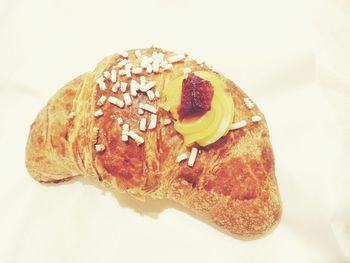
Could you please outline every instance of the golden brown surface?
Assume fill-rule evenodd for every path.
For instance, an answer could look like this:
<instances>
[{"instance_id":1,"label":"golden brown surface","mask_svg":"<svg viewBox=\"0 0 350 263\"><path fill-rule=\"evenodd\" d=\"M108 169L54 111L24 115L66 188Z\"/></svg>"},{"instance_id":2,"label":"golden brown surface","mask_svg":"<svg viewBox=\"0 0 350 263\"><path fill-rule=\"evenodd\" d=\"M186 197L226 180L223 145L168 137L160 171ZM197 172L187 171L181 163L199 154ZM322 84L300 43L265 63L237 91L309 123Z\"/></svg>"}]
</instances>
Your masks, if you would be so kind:
<instances>
[{"instance_id":1,"label":"golden brown surface","mask_svg":"<svg viewBox=\"0 0 350 263\"><path fill-rule=\"evenodd\" d=\"M256 106L250 110L244 105L243 98L248 97L234 83L220 75L227 83L227 88L234 101L235 107L234 121L247 120L247 126L241 129L232 131L215 143L203 148L197 158L193 168L189 167L186 162L176 163L177 154L187 151L182 138L174 129L173 125L163 126L164 118L171 118L170 113L160 109L157 116L160 121L154 130L143 133L145 143L139 147L132 139L125 143L121 141L121 127L117 124L116 117L122 117L138 134L142 133L138 129L140 116L137 112L137 104L141 102L157 105L165 98L150 103L145 95L133 98L133 105L121 109L107 102L103 107L104 115L97 119L92 114L100 107L95 104L102 94L122 98L120 94L113 94L107 81L108 90L102 91L97 88L96 79L104 72L124 58L117 54L101 60L94 72L86 73L69 82L52 97L45 108L39 113L31 128L26 151L26 166L32 177L41 182L51 183L63 181L79 175L95 177L107 188L129 193L139 199L149 196L156 199L172 199L208 218L222 228L242 238L256 237L268 232L278 223L281 215L281 205L275 176L273 151L270 143L268 130L264 117ZM211 70L206 66L200 65L187 57L184 63L176 63L171 71L163 72L145 77L157 81L157 89L161 91L166 83L182 74L185 67L190 67L194 70ZM141 50L143 54L151 55L154 50L163 52L166 57L174 53L155 48ZM106 147L106 151L97 153L94 147L95 143L103 143ZM256 123L250 122L253 115L261 116L262 120ZM129 51L129 61L135 61L134 51ZM101 129L97 137L93 130L93 126ZM75 112L75 117L71 119L67 118L70 112ZM144 114L149 121L149 113Z\"/></svg>"}]
</instances>

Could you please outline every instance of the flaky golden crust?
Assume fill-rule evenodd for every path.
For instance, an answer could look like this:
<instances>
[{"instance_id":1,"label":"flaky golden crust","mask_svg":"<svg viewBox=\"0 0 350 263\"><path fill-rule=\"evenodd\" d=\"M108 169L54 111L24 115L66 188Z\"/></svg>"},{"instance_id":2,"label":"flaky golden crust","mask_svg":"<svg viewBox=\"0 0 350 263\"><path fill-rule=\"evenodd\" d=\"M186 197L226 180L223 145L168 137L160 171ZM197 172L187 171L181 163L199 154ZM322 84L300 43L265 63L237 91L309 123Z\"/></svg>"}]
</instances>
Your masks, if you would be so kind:
<instances>
[{"instance_id":1,"label":"flaky golden crust","mask_svg":"<svg viewBox=\"0 0 350 263\"><path fill-rule=\"evenodd\" d=\"M241 238L257 237L271 230L279 221L281 214L281 204L274 172L274 158L267 127L264 117L258 108L249 109L245 106L243 98L247 97L234 83L217 73L227 84L227 90L231 95L235 105L235 121L247 120L248 124L242 129L231 131L225 136L213 144L202 148L193 168L189 167L186 162L179 163L175 161L178 154L187 150L180 134L175 131L173 125L162 125L163 119L171 117L170 113L159 108L158 116L160 123L156 128L143 134L145 142L141 147L131 140L127 144L121 141L122 128L116 124L117 117L122 117L137 132L140 118L136 106L140 102L149 103L146 96L133 97L133 105L122 109L108 103L103 106L104 116L96 119L93 114L99 107L95 105L101 95L114 96L109 87L105 92L97 88L96 79L123 59L120 55L116 54L102 60L97 66L94 72L82 75L67 84L53 96L47 105L39 114L31 127L26 152L26 166L31 175L40 182L57 182L81 175L95 177L106 187L131 194L139 199L149 196L156 199L168 198L174 200L208 218L220 227ZM184 67L191 67L193 71L202 70L211 71L206 65L200 65L187 57L183 63L176 63L171 71L162 72L148 77L156 81L156 88L161 91L169 81L183 74ZM143 54L151 55L153 51L163 52L166 57L174 54L154 47L142 50ZM93 147L97 142L106 145L106 151L96 152ZM259 122L251 122L252 115L259 115L263 119ZM129 61L134 62L136 58L133 50L129 52ZM165 98L162 97L152 105L158 106ZM97 135L93 130L94 126L100 129ZM75 115L68 117L73 111Z\"/></svg>"}]
</instances>

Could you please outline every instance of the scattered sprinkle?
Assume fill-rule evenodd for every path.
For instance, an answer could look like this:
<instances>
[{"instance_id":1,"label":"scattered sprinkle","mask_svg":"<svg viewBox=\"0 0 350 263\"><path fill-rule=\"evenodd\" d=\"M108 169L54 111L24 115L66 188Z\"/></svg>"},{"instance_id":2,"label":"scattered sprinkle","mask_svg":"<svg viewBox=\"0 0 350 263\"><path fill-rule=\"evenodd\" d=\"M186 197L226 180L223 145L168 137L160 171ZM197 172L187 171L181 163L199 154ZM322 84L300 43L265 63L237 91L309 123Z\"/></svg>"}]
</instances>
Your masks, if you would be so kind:
<instances>
[{"instance_id":1,"label":"scattered sprinkle","mask_svg":"<svg viewBox=\"0 0 350 263\"><path fill-rule=\"evenodd\" d=\"M124 59L120 61L117 65L118 68L121 68L125 66L128 62L128 60L126 59Z\"/></svg>"},{"instance_id":2,"label":"scattered sprinkle","mask_svg":"<svg viewBox=\"0 0 350 263\"><path fill-rule=\"evenodd\" d=\"M152 90L148 90L146 93L148 97L148 98L150 101L154 100L155 96L154 92Z\"/></svg>"},{"instance_id":3,"label":"scattered sprinkle","mask_svg":"<svg viewBox=\"0 0 350 263\"><path fill-rule=\"evenodd\" d=\"M159 71L159 66L160 66L158 62L154 62L152 65L152 71L156 73L160 72Z\"/></svg>"},{"instance_id":4,"label":"scattered sprinkle","mask_svg":"<svg viewBox=\"0 0 350 263\"><path fill-rule=\"evenodd\" d=\"M106 148L104 144L97 144L96 143L95 148L97 152L101 152L105 151Z\"/></svg>"},{"instance_id":5,"label":"scattered sprinkle","mask_svg":"<svg viewBox=\"0 0 350 263\"><path fill-rule=\"evenodd\" d=\"M114 69L112 69L111 72L111 80L114 84L117 80L117 71Z\"/></svg>"},{"instance_id":6,"label":"scattered sprinkle","mask_svg":"<svg viewBox=\"0 0 350 263\"><path fill-rule=\"evenodd\" d=\"M103 74L105 79L110 79L111 77L111 73L107 71L104 71Z\"/></svg>"},{"instance_id":7,"label":"scattered sprinkle","mask_svg":"<svg viewBox=\"0 0 350 263\"><path fill-rule=\"evenodd\" d=\"M120 117L118 117L117 120L118 124L121 125L123 124L123 119Z\"/></svg>"},{"instance_id":8,"label":"scattered sprinkle","mask_svg":"<svg viewBox=\"0 0 350 263\"><path fill-rule=\"evenodd\" d=\"M256 115L251 118L253 122L257 122L261 121L261 117Z\"/></svg>"},{"instance_id":9,"label":"scattered sprinkle","mask_svg":"<svg viewBox=\"0 0 350 263\"><path fill-rule=\"evenodd\" d=\"M105 78L103 76L99 77L96 81L96 83L103 82L105 81Z\"/></svg>"},{"instance_id":10,"label":"scattered sprinkle","mask_svg":"<svg viewBox=\"0 0 350 263\"><path fill-rule=\"evenodd\" d=\"M141 67L137 67L132 69L132 73L137 75L142 73L142 68Z\"/></svg>"},{"instance_id":11,"label":"scattered sprinkle","mask_svg":"<svg viewBox=\"0 0 350 263\"><path fill-rule=\"evenodd\" d=\"M129 106L132 104L132 101L129 93L125 93L123 94L124 100L126 105Z\"/></svg>"},{"instance_id":12,"label":"scattered sprinkle","mask_svg":"<svg viewBox=\"0 0 350 263\"><path fill-rule=\"evenodd\" d=\"M149 57L145 56L143 56L140 64L142 68L147 68L150 64Z\"/></svg>"},{"instance_id":13,"label":"scattered sprinkle","mask_svg":"<svg viewBox=\"0 0 350 263\"><path fill-rule=\"evenodd\" d=\"M100 106L104 105L104 104L107 99L107 97L103 95L102 95L97 102L97 105Z\"/></svg>"},{"instance_id":14,"label":"scattered sprinkle","mask_svg":"<svg viewBox=\"0 0 350 263\"><path fill-rule=\"evenodd\" d=\"M140 119L140 123L139 127L140 131L146 131L146 118L142 118Z\"/></svg>"},{"instance_id":15,"label":"scattered sprinkle","mask_svg":"<svg viewBox=\"0 0 350 263\"><path fill-rule=\"evenodd\" d=\"M156 82L154 81L150 81L144 85L141 85L140 90L140 91L145 92L149 90L155 86L156 84Z\"/></svg>"},{"instance_id":16,"label":"scattered sprinkle","mask_svg":"<svg viewBox=\"0 0 350 263\"><path fill-rule=\"evenodd\" d=\"M136 50L135 53L135 57L136 55L137 59L140 59L142 55L140 50Z\"/></svg>"},{"instance_id":17,"label":"scattered sprinkle","mask_svg":"<svg viewBox=\"0 0 350 263\"><path fill-rule=\"evenodd\" d=\"M144 143L144 139L133 131L131 129L128 133L128 136L132 138L137 144L138 145L140 145Z\"/></svg>"},{"instance_id":18,"label":"scattered sprinkle","mask_svg":"<svg viewBox=\"0 0 350 263\"><path fill-rule=\"evenodd\" d=\"M126 92L126 90L128 85L129 84L125 82L121 82L121 84L120 88L121 92L124 92L122 93Z\"/></svg>"},{"instance_id":19,"label":"scattered sprinkle","mask_svg":"<svg viewBox=\"0 0 350 263\"><path fill-rule=\"evenodd\" d=\"M94 116L98 118L99 117L103 116L103 112L102 109L100 109L94 112Z\"/></svg>"},{"instance_id":20,"label":"scattered sprinkle","mask_svg":"<svg viewBox=\"0 0 350 263\"><path fill-rule=\"evenodd\" d=\"M98 82L98 87L99 85L100 90L106 90L107 87L106 86L105 82Z\"/></svg>"},{"instance_id":21,"label":"scattered sprinkle","mask_svg":"<svg viewBox=\"0 0 350 263\"><path fill-rule=\"evenodd\" d=\"M146 80L145 76L141 76L140 79L140 85L143 86L146 84Z\"/></svg>"},{"instance_id":22,"label":"scattered sprinkle","mask_svg":"<svg viewBox=\"0 0 350 263\"><path fill-rule=\"evenodd\" d=\"M172 123L171 119L164 119L164 125L166 126L171 124Z\"/></svg>"},{"instance_id":23,"label":"scattered sprinkle","mask_svg":"<svg viewBox=\"0 0 350 263\"><path fill-rule=\"evenodd\" d=\"M127 63L125 66L125 70L131 70L131 67L132 69L134 65L131 63Z\"/></svg>"},{"instance_id":24,"label":"scattered sprinkle","mask_svg":"<svg viewBox=\"0 0 350 263\"><path fill-rule=\"evenodd\" d=\"M174 67L173 66L172 64L168 64L164 66L164 70L170 70Z\"/></svg>"},{"instance_id":25,"label":"scattered sprinkle","mask_svg":"<svg viewBox=\"0 0 350 263\"><path fill-rule=\"evenodd\" d=\"M125 70L126 74L125 74L127 78L131 78L131 73L130 69Z\"/></svg>"},{"instance_id":26,"label":"scattered sprinkle","mask_svg":"<svg viewBox=\"0 0 350 263\"><path fill-rule=\"evenodd\" d=\"M114 105L118 106L119 108L123 108L124 106L124 102L121 100L113 96L110 96L108 99L109 102Z\"/></svg>"},{"instance_id":27,"label":"scattered sprinkle","mask_svg":"<svg viewBox=\"0 0 350 263\"><path fill-rule=\"evenodd\" d=\"M193 167L194 164L197 156L198 150L196 147L193 147L191 150L190 156L188 160L188 165L189 167Z\"/></svg>"},{"instance_id":28,"label":"scattered sprinkle","mask_svg":"<svg viewBox=\"0 0 350 263\"><path fill-rule=\"evenodd\" d=\"M187 153L183 153L179 155L178 155L176 159L176 162L180 163L182 161L186 160L188 157Z\"/></svg>"},{"instance_id":29,"label":"scattered sprinkle","mask_svg":"<svg viewBox=\"0 0 350 263\"><path fill-rule=\"evenodd\" d=\"M76 116L75 112L70 112L67 117L68 119L72 119Z\"/></svg>"},{"instance_id":30,"label":"scattered sprinkle","mask_svg":"<svg viewBox=\"0 0 350 263\"><path fill-rule=\"evenodd\" d=\"M129 125L127 124L123 124L122 129L122 140L123 142L127 142L128 140Z\"/></svg>"},{"instance_id":31,"label":"scattered sprinkle","mask_svg":"<svg viewBox=\"0 0 350 263\"><path fill-rule=\"evenodd\" d=\"M123 51L121 54L122 57L127 58L128 56L128 52L127 51Z\"/></svg>"},{"instance_id":32,"label":"scattered sprinkle","mask_svg":"<svg viewBox=\"0 0 350 263\"><path fill-rule=\"evenodd\" d=\"M118 82L116 82L112 87L112 92L116 93L119 88L120 88L121 84Z\"/></svg>"},{"instance_id":33,"label":"scattered sprinkle","mask_svg":"<svg viewBox=\"0 0 350 263\"><path fill-rule=\"evenodd\" d=\"M179 62L185 59L185 55L183 54L177 54L179 55L175 55L168 58L169 63L174 63Z\"/></svg>"},{"instance_id":34,"label":"scattered sprinkle","mask_svg":"<svg viewBox=\"0 0 350 263\"><path fill-rule=\"evenodd\" d=\"M127 74L126 70L122 69L120 71L119 69L118 75L123 76Z\"/></svg>"},{"instance_id":35,"label":"scattered sprinkle","mask_svg":"<svg viewBox=\"0 0 350 263\"><path fill-rule=\"evenodd\" d=\"M150 123L148 127L149 130L151 130L155 128L157 123L157 115L153 114L151 114L151 119Z\"/></svg>"},{"instance_id":36,"label":"scattered sprinkle","mask_svg":"<svg viewBox=\"0 0 350 263\"><path fill-rule=\"evenodd\" d=\"M146 72L150 74L153 72L153 68L152 65L149 64L146 69Z\"/></svg>"},{"instance_id":37,"label":"scattered sprinkle","mask_svg":"<svg viewBox=\"0 0 350 263\"><path fill-rule=\"evenodd\" d=\"M138 114L143 115L144 113L144 112L140 107L138 110Z\"/></svg>"},{"instance_id":38,"label":"scattered sprinkle","mask_svg":"<svg viewBox=\"0 0 350 263\"><path fill-rule=\"evenodd\" d=\"M244 102L246 106L250 109L251 109L255 106L254 105L250 99L248 98L244 98Z\"/></svg>"},{"instance_id":39,"label":"scattered sprinkle","mask_svg":"<svg viewBox=\"0 0 350 263\"><path fill-rule=\"evenodd\" d=\"M165 60L162 60L160 63L160 67L163 68L169 63Z\"/></svg>"},{"instance_id":40,"label":"scattered sprinkle","mask_svg":"<svg viewBox=\"0 0 350 263\"><path fill-rule=\"evenodd\" d=\"M244 120L242 120L242 121L234 123L231 125L231 130L234 130L239 129L247 125L247 122Z\"/></svg>"},{"instance_id":41,"label":"scattered sprinkle","mask_svg":"<svg viewBox=\"0 0 350 263\"><path fill-rule=\"evenodd\" d=\"M156 90L155 92L155 96L158 98L160 98L160 94L159 90Z\"/></svg>"},{"instance_id":42,"label":"scattered sprinkle","mask_svg":"<svg viewBox=\"0 0 350 263\"><path fill-rule=\"evenodd\" d=\"M153 106L149 104L140 103L139 106L139 108L155 114L157 113L157 109Z\"/></svg>"}]
</instances>

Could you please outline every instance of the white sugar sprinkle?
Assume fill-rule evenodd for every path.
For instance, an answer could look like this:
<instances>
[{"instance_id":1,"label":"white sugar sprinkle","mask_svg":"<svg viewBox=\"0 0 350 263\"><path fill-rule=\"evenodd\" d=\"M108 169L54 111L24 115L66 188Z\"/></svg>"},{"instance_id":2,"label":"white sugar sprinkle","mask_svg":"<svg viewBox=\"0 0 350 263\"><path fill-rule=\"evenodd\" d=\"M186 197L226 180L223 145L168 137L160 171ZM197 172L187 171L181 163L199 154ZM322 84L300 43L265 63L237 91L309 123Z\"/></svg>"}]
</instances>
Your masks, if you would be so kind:
<instances>
[{"instance_id":1,"label":"white sugar sprinkle","mask_svg":"<svg viewBox=\"0 0 350 263\"><path fill-rule=\"evenodd\" d=\"M132 104L132 101L129 93L125 93L123 94L124 100L126 105L129 106Z\"/></svg>"},{"instance_id":2,"label":"white sugar sprinkle","mask_svg":"<svg viewBox=\"0 0 350 263\"><path fill-rule=\"evenodd\" d=\"M112 90L111 88L112 92L116 93L117 91L120 87L120 83L118 82L117 82L112 86Z\"/></svg>"},{"instance_id":3,"label":"white sugar sprinkle","mask_svg":"<svg viewBox=\"0 0 350 263\"><path fill-rule=\"evenodd\" d=\"M104 105L104 104L107 99L107 97L103 95L102 95L97 102L97 105L100 106Z\"/></svg>"},{"instance_id":4,"label":"white sugar sprinkle","mask_svg":"<svg viewBox=\"0 0 350 263\"><path fill-rule=\"evenodd\" d=\"M128 131L129 129L129 125L125 123L124 125L123 123L122 129Z\"/></svg>"},{"instance_id":5,"label":"white sugar sprinkle","mask_svg":"<svg viewBox=\"0 0 350 263\"><path fill-rule=\"evenodd\" d=\"M136 74L141 74L142 72L142 68L141 67L137 67L132 69L132 73L138 75Z\"/></svg>"},{"instance_id":6,"label":"white sugar sprinkle","mask_svg":"<svg viewBox=\"0 0 350 263\"><path fill-rule=\"evenodd\" d=\"M198 150L196 147L193 147L191 150L190 156L188 160L188 165L189 167L193 167L194 164L197 156Z\"/></svg>"},{"instance_id":7,"label":"white sugar sprinkle","mask_svg":"<svg viewBox=\"0 0 350 263\"><path fill-rule=\"evenodd\" d=\"M126 59L121 60L117 65L119 67L117 68L121 68L125 66L128 62L128 60Z\"/></svg>"},{"instance_id":8,"label":"white sugar sprinkle","mask_svg":"<svg viewBox=\"0 0 350 263\"><path fill-rule=\"evenodd\" d=\"M133 64L131 63L127 63L125 66L126 71L127 70L131 70L129 69L133 68Z\"/></svg>"},{"instance_id":9,"label":"white sugar sprinkle","mask_svg":"<svg viewBox=\"0 0 350 263\"><path fill-rule=\"evenodd\" d=\"M128 133L128 136L132 138L137 144L138 145L140 145L144 143L144 139L133 131L131 129Z\"/></svg>"},{"instance_id":10,"label":"white sugar sprinkle","mask_svg":"<svg viewBox=\"0 0 350 263\"><path fill-rule=\"evenodd\" d=\"M164 68L165 70L169 70L173 68L173 65L172 64L168 64L164 66Z\"/></svg>"},{"instance_id":11,"label":"white sugar sprinkle","mask_svg":"<svg viewBox=\"0 0 350 263\"><path fill-rule=\"evenodd\" d=\"M148 127L149 130L151 130L155 128L157 123L157 115L153 114L151 114L151 119L150 123Z\"/></svg>"},{"instance_id":12,"label":"white sugar sprinkle","mask_svg":"<svg viewBox=\"0 0 350 263\"><path fill-rule=\"evenodd\" d=\"M110 79L111 77L111 73L107 71L104 71L103 74L105 78L106 79Z\"/></svg>"},{"instance_id":13,"label":"white sugar sprinkle","mask_svg":"<svg viewBox=\"0 0 350 263\"><path fill-rule=\"evenodd\" d=\"M140 64L142 68L147 68L150 64L149 57L145 56L143 56Z\"/></svg>"},{"instance_id":14,"label":"white sugar sprinkle","mask_svg":"<svg viewBox=\"0 0 350 263\"><path fill-rule=\"evenodd\" d=\"M127 78L131 78L131 73L130 69L126 69L125 72L125 74Z\"/></svg>"},{"instance_id":15,"label":"white sugar sprinkle","mask_svg":"<svg viewBox=\"0 0 350 263\"><path fill-rule=\"evenodd\" d=\"M160 94L159 90L156 90L155 92L155 96L158 98L160 98Z\"/></svg>"},{"instance_id":16,"label":"white sugar sprinkle","mask_svg":"<svg viewBox=\"0 0 350 263\"><path fill-rule=\"evenodd\" d=\"M176 159L176 162L180 163L182 161L186 160L188 157L187 153L183 153L179 155L178 155Z\"/></svg>"},{"instance_id":17,"label":"white sugar sprinkle","mask_svg":"<svg viewBox=\"0 0 350 263\"><path fill-rule=\"evenodd\" d=\"M128 135L126 134L122 134L122 136L121 137L123 142L127 142L128 140Z\"/></svg>"},{"instance_id":18,"label":"white sugar sprinkle","mask_svg":"<svg viewBox=\"0 0 350 263\"><path fill-rule=\"evenodd\" d=\"M251 109L255 106L254 105L250 99L248 98L244 98L244 102L246 106L250 109Z\"/></svg>"},{"instance_id":19,"label":"white sugar sprinkle","mask_svg":"<svg viewBox=\"0 0 350 263\"><path fill-rule=\"evenodd\" d=\"M153 72L153 68L152 65L149 64L146 69L146 72L150 74Z\"/></svg>"},{"instance_id":20,"label":"white sugar sprinkle","mask_svg":"<svg viewBox=\"0 0 350 263\"><path fill-rule=\"evenodd\" d=\"M106 86L105 82L98 82L98 87L99 85L100 90L106 90L107 87Z\"/></svg>"},{"instance_id":21,"label":"white sugar sprinkle","mask_svg":"<svg viewBox=\"0 0 350 263\"><path fill-rule=\"evenodd\" d=\"M120 117L118 117L117 120L118 124L121 125L123 124L123 119Z\"/></svg>"},{"instance_id":22,"label":"white sugar sprinkle","mask_svg":"<svg viewBox=\"0 0 350 263\"><path fill-rule=\"evenodd\" d=\"M149 100L152 101L154 100L155 96L154 92L152 90L148 90L146 93L148 97Z\"/></svg>"},{"instance_id":23,"label":"white sugar sprinkle","mask_svg":"<svg viewBox=\"0 0 350 263\"><path fill-rule=\"evenodd\" d=\"M121 54L122 57L127 58L128 56L128 52L127 51L123 51Z\"/></svg>"},{"instance_id":24,"label":"white sugar sprinkle","mask_svg":"<svg viewBox=\"0 0 350 263\"><path fill-rule=\"evenodd\" d=\"M117 71L114 69L112 69L111 74L111 80L114 84L117 80Z\"/></svg>"},{"instance_id":25,"label":"white sugar sprinkle","mask_svg":"<svg viewBox=\"0 0 350 263\"><path fill-rule=\"evenodd\" d=\"M95 146L95 150L98 152L103 152L105 149L105 145L103 144L96 144Z\"/></svg>"},{"instance_id":26,"label":"white sugar sprinkle","mask_svg":"<svg viewBox=\"0 0 350 263\"><path fill-rule=\"evenodd\" d=\"M146 80L145 76L141 76L140 79L140 85L143 86L146 84Z\"/></svg>"},{"instance_id":27,"label":"white sugar sprinkle","mask_svg":"<svg viewBox=\"0 0 350 263\"><path fill-rule=\"evenodd\" d=\"M115 97L111 96L108 98L108 100L109 102L114 105L118 106L119 108L123 108L124 106L124 102L121 100Z\"/></svg>"},{"instance_id":28,"label":"white sugar sprinkle","mask_svg":"<svg viewBox=\"0 0 350 263\"><path fill-rule=\"evenodd\" d=\"M172 121L170 120L172 119L164 119L164 124L165 126L170 125Z\"/></svg>"},{"instance_id":29,"label":"white sugar sprinkle","mask_svg":"<svg viewBox=\"0 0 350 263\"><path fill-rule=\"evenodd\" d=\"M121 82L121 84L120 88L121 92L124 92L122 93L126 92L127 87L128 83L124 82Z\"/></svg>"},{"instance_id":30,"label":"white sugar sprinkle","mask_svg":"<svg viewBox=\"0 0 350 263\"><path fill-rule=\"evenodd\" d=\"M136 55L137 59L140 59L142 55L140 50L136 50L135 53L135 57Z\"/></svg>"},{"instance_id":31,"label":"white sugar sprinkle","mask_svg":"<svg viewBox=\"0 0 350 263\"><path fill-rule=\"evenodd\" d=\"M142 118L140 119L140 123L139 127L140 131L146 131L146 118Z\"/></svg>"},{"instance_id":32,"label":"white sugar sprinkle","mask_svg":"<svg viewBox=\"0 0 350 263\"><path fill-rule=\"evenodd\" d=\"M234 130L239 129L247 125L247 122L244 120L242 120L242 121L234 123L231 125L231 130Z\"/></svg>"},{"instance_id":33,"label":"white sugar sprinkle","mask_svg":"<svg viewBox=\"0 0 350 263\"><path fill-rule=\"evenodd\" d=\"M153 72L158 73L159 71L159 66L160 66L158 62L154 62L152 65L152 68Z\"/></svg>"},{"instance_id":34,"label":"white sugar sprinkle","mask_svg":"<svg viewBox=\"0 0 350 263\"><path fill-rule=\"evenodd\" d=\"M94 116L98 118L99 117L103 116L103 112L102 109L100 109L94 112Z\"/></svg>"},{"instance_id":35,"label":"white sugar sprinkle","mask_svg":"<svg viewBox=\"0 0 350 263\"><path fill-rule=\"evenodd\" d=\"M150 81L144 85L141 85L140 90L140 91L145 92L149 90L155 86L156 84L156 82L154 81Z\"/></svg>"},{"instance_id":36,"label":"white sugar sprinkle","mask_svg":"<svg viewBox=\"0 0 350 263\"><path fill-rule=\"evenodd\" d=\"M144 113L144 112L140 107L138 110L138 114L143 115Z\"/></svg>"},{"instance_id":37,"label":"white sugar sprinkle","mask_svg":"<svg viewBox=\"0 0 350 263\"><path fill-rule=\"evenodd\" d=\"M177 54L179 55L175 55L168 58L168 60L170 63L174 63L179 62L185 59L185 55L183 54Z\"/></svg>"},{"instance_id":38,"label":"white sugar sprinkle","mask_svg":"<svg viewBox=\"0 0 350 263\"><path fill-rule=\"evenodd\" d=\"M119 69L118 75L123 76L127 74L126 71L127 70L122 69L120 71Z\"/></svg>"},{"instance_id":39,"label":"white sugar sprinkle","mask_svg":"<svg viewBox=\"0 0 350 263\"><path fill-rule=\"evenodd\" d=\"M140 103L139 105L139 109L140 108L149 112L156 114L157 112L157 110L154 106L147 104Z\"/></svg>"},{"instance_id":40,"label":"white sugar sprinkle","mask_svg":"<svg viewBox=\"0 0 350 263\"><path fill-rule=\"evenodd\" d=\"M261 117L256 115L251 118L253 122L257 122L261 121Z\"/></svg>"},{"instance_id":41,"label":"white sugar sprinkle","mask_svg":"<svg viewBox=\"0 0 350 263\"><path fill-rule=\"evenodd\" d=\"M165 60L162 60L160 63L160 67L163 68L169 63Z\"/></svg>"},{"instance_id":42,"label":"white sugar sprinkle","mask_svg":"<svg viewBox=\"0 0 350 263\"><path fill-rule=\"evenodd\" d=\"M99 77L96 81L96 83L103 82L105 81L105 78L103 76Z\"/></svg>"},{"instance_id":43,"label":"white sugar sprinkle","mask_svg":"<svg viewBox=\"0 0 350 263\"><path fill-rule=\"evenodd\" d=\"M134 97L136 97L138 94L134 86L131 86L130 89L130 94Z\"/></svg>"},{"instance_id":44,"label":"white sugar sprinkle","mask_svg":"<svg viewBox=\"0 0 350 263\"><path fill-rule=\"evenodd\" d=\"M75 112L70 112L67 117L68 119L72 119L76 116Z\"/></svg>"}]
</instances>

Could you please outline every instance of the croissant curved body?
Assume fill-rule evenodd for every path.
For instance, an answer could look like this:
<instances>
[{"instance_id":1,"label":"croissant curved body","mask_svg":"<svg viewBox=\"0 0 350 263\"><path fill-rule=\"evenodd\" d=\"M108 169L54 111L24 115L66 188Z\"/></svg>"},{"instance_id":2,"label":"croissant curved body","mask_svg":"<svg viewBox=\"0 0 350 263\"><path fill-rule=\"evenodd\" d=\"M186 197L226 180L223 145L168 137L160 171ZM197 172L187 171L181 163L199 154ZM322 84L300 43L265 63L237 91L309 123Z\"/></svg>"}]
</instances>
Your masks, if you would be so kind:
<instances>
[{"instance_id":1,"label":"croissant curved body","mask_svg":"<svg viewBox=\"0 0 350 263\"><path fill-rule=\"evenodd\" d=\"M176 157L187 150L182 137L175 129L173 125L164 125L164 119L171 118L170 113L158 107L163 98L152 101L152 105L159 109L157 113L158 123L154 129L143 133L138 130L140 118L137 105L150 102L147 96L132 97L132 105L121 108L107 102L102 106L95 105L102 95L123 98L111 91L111 83L107 82L107 90L100 90L96 81L105 71L109 71L124 59L119 53L105 58L99 63L94 71L86 73L69 82L56 93L38 115L31 127L26 150L26 166L32 177L40 182L53 183L68 180L76 176L96 177L105 187L122 192L127 192L140 200L147 196L156 199L171 199L209 219L222 228L237 236L244 238L256 237L268 232L279 222L281 211L280 199L274 169L274 158L267 127L264 117L257 107L250 109L246 106L243 99L247 97L234 83L218 73L215 73L224 80L235 105L234 121L247 120L247 125L243 128L231 131L216 142L200 149L194 167L189 167L185 161L180 163L176 162ZM192 70L213 71L208 67L187 57L182 62L173 64L173 69L147 75L147 78L154 80L160 93L168 82L183 73L184 68L190 67ZM131 128L144 137L144 143L139 145L131 139L126 143L121 140L122 130L117 121L121 117ZM151 57L153 51L162 52L166 58L175 54L153 47L141 51ZM128 62L136 62L135 49L128 52ZM95 149L95 144L102 144L106 147L101 152ZM103 108L103 116L95 117L94 112ZM250 121L255 114L263 118L258 122ZM118 76L126 81L131 81L125 76ZM150 117L146 111L143 116ZM140 75L132 76L139 79Z\"/></svg>"}]
</instances>

